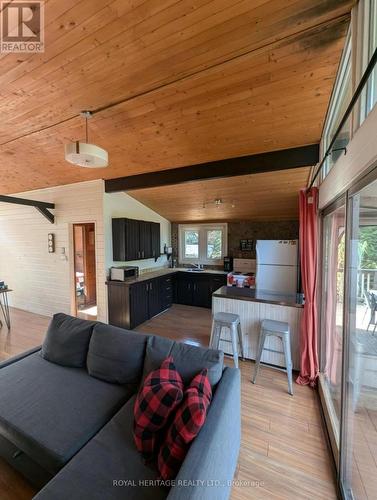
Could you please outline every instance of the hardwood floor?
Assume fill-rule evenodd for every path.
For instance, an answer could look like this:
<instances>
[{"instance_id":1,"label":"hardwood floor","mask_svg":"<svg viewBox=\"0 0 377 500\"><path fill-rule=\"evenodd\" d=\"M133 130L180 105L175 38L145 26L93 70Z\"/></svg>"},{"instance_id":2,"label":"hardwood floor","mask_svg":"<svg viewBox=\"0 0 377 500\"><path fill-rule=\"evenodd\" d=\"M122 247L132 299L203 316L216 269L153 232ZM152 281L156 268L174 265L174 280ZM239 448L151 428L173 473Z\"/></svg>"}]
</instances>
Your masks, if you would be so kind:
<instances>
[{"instance_id":1,"label":"hardwood floor","mask_svg":"<svg viewBox=\"0 0 377 500\"><path fill-rule=\"evenodd\" d=\"M0 329L0 361L1 361L30 349L41 344L45 335L47 328L50 319L44 316L34 314L18 309L11 308L11 329L9 332L5 325Z\"/></svg>"},{"instance_id":2,"label":"hardwood floor","mask_svg":"<svg viewBox=\"0 0 377 500\"><path fill-rule=\"evenodd\" d=\"M287 381L285 373L265 367L261 368L255 386L250 381L251 375L254 365L251 361L240 362L242 382L242 443L238 471L235 479L240 483L233 488L232 500L261 499L321 499L328 500L337 498L334 482L333 469L322 426L317 395L312 389L295 384L293 398L287 392ZM174 305L171 309L164 313L139 326L137 330L203 346L208 346L211 323L211 312L206 309L187 306ZM231 365L233 361L227 357L226 362Z\"/></svg>"},{"instance_id":3,"label":"hardwood floor","mask_svg":"<svg viewBox=\"0 0 377 500\"><path fill-rule=\"evenodd\" d=\"M268 368L262 367L259 374L256 385L251 384L250 378L254 363L247 361L240 363L242 379L242 444L238 469L232 494L232 500L259 499L308 499L325 500L336 499L331 460L324 436L316 393L311 388L294 385L294 397L288 395L285 373ZM211 314L209 310L194 307L174 305L170 310L139 326L136 330L164 336L178 340L204 346L208 345L211 319ZM12 329L10 333L0 330L1 348L2 359L39 344L43 338L49 319L44 317L12 309ZM0 461L0 500L30 500L35 493L25 480L4 463ZM227 363L232 363L232 359L227 359Z\"/></svg>"}]
</instances>

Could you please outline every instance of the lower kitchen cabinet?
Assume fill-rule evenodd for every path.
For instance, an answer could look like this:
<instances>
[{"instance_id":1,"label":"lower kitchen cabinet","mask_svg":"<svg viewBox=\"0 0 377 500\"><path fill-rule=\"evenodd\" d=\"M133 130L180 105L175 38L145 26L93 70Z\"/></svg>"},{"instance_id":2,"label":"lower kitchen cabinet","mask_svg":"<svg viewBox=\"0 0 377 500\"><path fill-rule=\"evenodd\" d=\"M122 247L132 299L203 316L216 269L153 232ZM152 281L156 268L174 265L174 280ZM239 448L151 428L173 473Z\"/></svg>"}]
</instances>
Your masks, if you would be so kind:
<instances>
[{"instance_id":1,"label":"lower kitchen cabinet","mask_svg":"<svg viewBox=\"0 0 377 500\"><path fill-rule=\"evenodd\" d=\"M129 323L126 327L132 329L142 323L146 321L150 318L149 313L149 301L148 286L148 282L139 282L141 283L136 283L130 286L128 291L129 295Z\"/></svg>"},{"instance_id":2,"label":"lower kitchen cabinet","mask_svg":"<svg viewBox=\"0 0 377 500\"><path fill-rule=\"evenodd\" d=\"M130 284L121 282L108 281L108 291L109 324L128 329L134 328L167 309L174 303L202 307L211 308L212 300L212 293L226 283L226 274L190 274L186 272L178 272L151 279Z\"/></svg>"},{"instance_id":3,"label":"lower kitchen cabinet","mask_svg":"<svg viewBox=\"0 0 377 500\"><path fill-rule=\"evenodd\" d=\"M108 288L108 296L109 324L128 329L133 329L171 306L173 302L174 290L174 276L170 275L130 284L112 281L107 282Z\"/></svg>"},{"instance_id":4,"label":"lower kitchen cabinet","mask_svg":"<svg viewBox=\"0 0 377 500\"><path fill-rule=\"evenodd\" d=\"M226 285L226 275L222 274L195 274L195 275L184 272L179 272L177 278L177 303L185 305L190 305L200 307L211 308L212 300L212 293L223 285Z\"/></svg>"}]
</instances>

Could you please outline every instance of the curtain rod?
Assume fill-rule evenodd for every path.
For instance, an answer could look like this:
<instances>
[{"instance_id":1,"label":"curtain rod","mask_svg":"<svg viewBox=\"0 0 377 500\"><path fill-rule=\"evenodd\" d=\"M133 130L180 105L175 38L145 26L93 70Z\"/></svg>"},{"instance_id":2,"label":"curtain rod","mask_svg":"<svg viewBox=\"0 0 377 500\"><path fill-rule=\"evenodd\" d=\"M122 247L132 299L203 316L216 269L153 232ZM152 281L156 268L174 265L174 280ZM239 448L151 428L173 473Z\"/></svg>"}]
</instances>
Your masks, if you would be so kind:
<instances>
[{"instance_id":1,"label":"curtain rod","mask_svg":"<svg viewBox=\"0 0 377 500\"><path fill-rule=\"evenodd\" d=\"M351 113L353 109L355 104L364 88L377 62L377 48L376 48L358 85L347 108L331 141L319 165L316 170L314 175L307 189L308 191L312 188L315 181L322 169L324 165L326 158L330 155L333 150L332 148L338 136ZM346 153L346 148L339 148L344 149Z\"/></svg>"}]
</instances>

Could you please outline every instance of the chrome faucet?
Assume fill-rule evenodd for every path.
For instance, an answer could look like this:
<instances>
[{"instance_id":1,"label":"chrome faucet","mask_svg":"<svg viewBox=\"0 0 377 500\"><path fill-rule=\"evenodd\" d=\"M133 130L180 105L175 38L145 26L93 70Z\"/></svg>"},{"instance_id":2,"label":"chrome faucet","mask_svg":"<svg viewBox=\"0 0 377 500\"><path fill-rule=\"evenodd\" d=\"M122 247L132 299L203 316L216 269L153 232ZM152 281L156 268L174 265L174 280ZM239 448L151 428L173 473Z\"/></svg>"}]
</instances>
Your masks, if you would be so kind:
<instances>
[{"instance_id":1,"label":"chrome faucet","mask_svg":"<svg viewBox=\"0 0 377 500\"><path fill-rule=\"evenodd\" d=\"M191 264L189 265L200 270L203 269L203 265L201 264Z\"/></svg>"}]
</instances>

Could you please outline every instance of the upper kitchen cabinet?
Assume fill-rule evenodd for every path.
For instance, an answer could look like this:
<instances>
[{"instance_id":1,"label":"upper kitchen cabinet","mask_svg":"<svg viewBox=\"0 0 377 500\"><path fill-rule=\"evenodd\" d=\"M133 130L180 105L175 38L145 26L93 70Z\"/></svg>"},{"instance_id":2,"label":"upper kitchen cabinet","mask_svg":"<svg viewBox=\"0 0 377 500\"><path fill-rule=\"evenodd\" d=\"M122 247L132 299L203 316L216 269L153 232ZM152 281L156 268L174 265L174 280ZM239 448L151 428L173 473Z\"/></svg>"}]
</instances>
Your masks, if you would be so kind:
<instances>
[{"instance_id":1,"label":"upper kitchen cabinet","mask_svg":"<svg viewBox=\"0 0 377 500\"><path fill-rule=\"evenodd\" d=\"M124 218L112 218L112 225L113 249L113 261L129 261L152 258L157 259L160 255L160 224L152 222L142 221Z\"/></svg>"}]
</instances>

